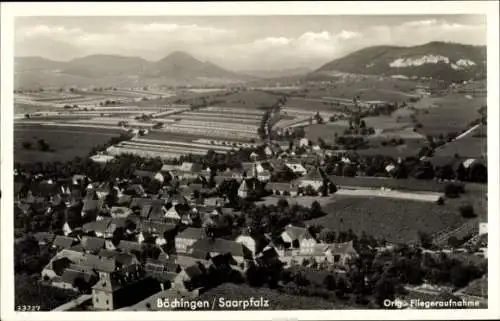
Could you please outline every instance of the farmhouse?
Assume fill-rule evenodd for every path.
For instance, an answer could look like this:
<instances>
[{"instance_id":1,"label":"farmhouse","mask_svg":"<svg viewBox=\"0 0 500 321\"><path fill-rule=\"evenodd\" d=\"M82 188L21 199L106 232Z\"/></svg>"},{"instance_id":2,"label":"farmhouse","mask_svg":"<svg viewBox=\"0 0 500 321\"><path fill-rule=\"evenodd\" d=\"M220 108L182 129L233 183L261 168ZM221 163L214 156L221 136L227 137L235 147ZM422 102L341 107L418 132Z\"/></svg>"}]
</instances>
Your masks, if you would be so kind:
<instances>
[{"instance_id":1,"label":"farmhouse","mask_svg":"<svg viewBox=\"0 0 500 321\"><path fill-rule=\"evenodd\" d=\"M315 245L318 243L314 237L311 234L307 228L297 227L289 224L282 233L281 236L282 239L285 244L285 249L298 250L302 254L306 254L313 253Z\"/></svg>"},{"instance_id":2,"label":"farmhouse","mask_svg":"<svg viewBox=\"0 0 500 321\"><path fill-rule=\"evenodd\" d=\"M329 179L318 166L315 169L311 171L305 176L297 180L299 185L299 187L304 187L311 186L314 190L318 191L323 185L325 181Z\"/></svg>"},{"instance_id":3,"label":"farmhouse","mask_svg":"<svg viewBox=\"0 0 500 321\"><path fill-rule=\"evenodd\" d=\"M199 228L188 227L183 231L177 234L175 238L175 247L177 253L186 253L189 247L193 244L198 240L204 238L205 234L203 229Z\"/></svg>"},{"instance_id":4,"label":"farmhouse","mask_svg":"<svg viewBox=\"0 0 500 321\"><path fill-rule=\"evenodd\" d=\"M189 162L185 162L180 166L179 166L176 172L177 176L182 179L184 180L195 179L200 175L200 173L203 169L201 164L193 163Z\"/></svg>"},{"instance_id":5,"label":"farmhouse","mask_svg":"<svg viewBox=\"0 0 500 321\"><path fill-rule=\"evenodd\" d=\"M230 254L237 264L243 264L247 260L252 259L252 254L250 250L244 245L240 243L220 238L207 238L198 240L191 245L188 249L188 253L199 252L205 253L209 253L211 257L224 254Z\"/></svg>"},{"instance_id":6,"label":"farmhouse","mask_svg":"<svg viewBox=\"0 0 500 321\"><path fill-rule=\"evenodd\" d=\"M266 184L266 190L272 191L273 195L284 196L290 196L294 197L298 195L298 185L294 183L284 183L274 182L270 182Z\"/></svg>"}]
</instances>

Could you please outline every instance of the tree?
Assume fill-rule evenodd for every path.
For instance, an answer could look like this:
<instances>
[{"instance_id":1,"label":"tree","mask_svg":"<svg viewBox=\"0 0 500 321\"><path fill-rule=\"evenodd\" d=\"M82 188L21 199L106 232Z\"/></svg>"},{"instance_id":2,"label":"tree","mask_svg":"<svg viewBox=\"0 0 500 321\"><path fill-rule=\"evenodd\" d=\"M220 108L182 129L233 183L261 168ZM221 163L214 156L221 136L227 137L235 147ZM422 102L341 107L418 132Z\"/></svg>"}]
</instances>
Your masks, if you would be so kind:
<instances>
[{"instance_id":1,"label":"tree","mask_svg":"<svg viewBox=\"0 0 500 321\"><path fill-rule=\"evenodd\" d=\"M43 139L39 139L38 141L38 145L40 150L46 152L44 151L48 151L50 149L50 145Z\"/></svg>"},{"instance_id":2,"label":"tree","mask_svg":"<svg viewBox=\"0 0 500 321\"><path fill-rule=\"evenodd\" d=\"M375 300L377 304L381 307L384 307L384 301L387 300L393 301L395 299L396 291L396 283L394 279L386 276L384 276L376 283L375 288Z\"/></svg>"},{"instance_id":3,"label":"tree","mask_svg":"<svg viewBox=\"0 0 500 321\"><path fill-rule=\"evenodd\" d=\"M331 274L328 274L325 278L323 282L323 283L328 290L332 291L336 289L336 281L335 277Z\"/></svg>"},{"instance_id":4,"label":"tree","mask_svg":"<svg viewBox=\"0 0 500 321\"><path fill-rule=\"evenodd\" d=\"M314 201L311 205L311 214L313 217L317 217L323 215L322 207L318 201Z\"/></svg>"},{"instance_id":5,"label":"tree","mask_svg":"<svg viewBox=\"0 0 500 321\"><path fill-rule=\"evenodd\" d=\"M472 218L477 217L477 215L474 210L473 206L470 204L464 204L466 205L462 205L459 209L461 216L465 218Z\"/></svg>"},{"instance_id":6,"label":"tree","mask_svg":"<svg viewBox=\"0 0 500 321\"><path fill-rule=\"evenodd\" d=\"M31 142L27 141L24 141L22 144L23 148L28 150L31 149L32 145Z\"/></svg>"},{"instance_id":7,"label":"tree","mask_svg":"<svg viewBox=\"0 0 500 321\"><path fill-rule=\"evenodd\" d=\"M419 237L420 244L423 248L428 249L432 247L432 241L431 236L424 232L419 231L421 232L418 233Z\"/></svg>"}]
</instances>

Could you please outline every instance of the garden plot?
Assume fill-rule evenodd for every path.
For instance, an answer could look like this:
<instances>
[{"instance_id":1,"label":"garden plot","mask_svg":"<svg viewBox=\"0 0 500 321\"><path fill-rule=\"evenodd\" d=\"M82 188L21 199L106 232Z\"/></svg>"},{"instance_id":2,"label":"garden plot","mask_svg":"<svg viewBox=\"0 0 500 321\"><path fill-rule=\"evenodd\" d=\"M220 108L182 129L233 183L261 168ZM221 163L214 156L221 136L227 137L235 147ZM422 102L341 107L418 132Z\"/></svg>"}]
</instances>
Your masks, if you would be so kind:
<instances>
[{"instance_id":1,"label":"garden plot","mask_svg":"<svg viewBox=\"0 0 500 321\"><path fill-rule=\"evenodd\" d=\"M207 151L211 149L217 152L226 152L236 149L232 146L215 145L210 143L190 142L185 142L169 140L158 140L143 138L138 138L131 139L131 142L138 143L149 144L160 146L181 146L197 148L206 149Z\"/></svg>"},{"instance_id":2,"label":"garden plot","mask_svg":"<svg viewBox=\"0 0 500 321\"><path fill-rule=\"evenodd\" d=\"M327 228L346 231L351 228L358 236L364 232L378 238L384 238L390 242L399 243L405 243L417 241L419 232L432 234L448 228L455 228L463 224L467 220L462 218L456 207L448 204L440 205L431 202L427 202L375 197L348 197L339 195L340 199L336 199L331 203L322 208L328 215L306 222L310 225L319 224Z\"/></svg>"},{"instance_id":3,"label":"garden plot","mask_svg":"<svg viewBox=\"0 0 500 321\"><path fill-rule=\"evenodd\" d=\"M200 110L207 111L221 113L229 113L231 114L246 115L261 116L266 112L262 110L250 110L242 109L227 107L210 106L202 109Z\"/></svg>"},{"instance_id":4,"label":"garden plot","mask_svg":"<svg viewBox=\"0 0 500 321\"><path fill-rule=\"evenodd\" d=\"M225 128L219 129L210 128L202 126L181 126L173 124L154 131L159 132L177 134L185 134L193 136L204 137L212 137L222 139L238 140L242 140L246 141L258 139L257 133L243 132L239 131L229 130Z\"/></svg>"}]
</instances>

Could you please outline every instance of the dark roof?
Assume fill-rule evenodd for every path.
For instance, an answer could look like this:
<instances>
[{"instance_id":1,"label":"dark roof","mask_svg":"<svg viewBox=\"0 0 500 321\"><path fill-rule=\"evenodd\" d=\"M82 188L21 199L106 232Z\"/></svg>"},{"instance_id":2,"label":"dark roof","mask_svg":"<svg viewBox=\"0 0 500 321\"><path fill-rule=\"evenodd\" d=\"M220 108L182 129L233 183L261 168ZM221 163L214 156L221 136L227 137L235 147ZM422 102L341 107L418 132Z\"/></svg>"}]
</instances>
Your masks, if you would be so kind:
<instances>
[{"instance_id":1,"label":"dark roof","mask_svg":"<svg viewBox=\"0 0 500 321\"><path fill-rule=\"evenodd\" d=\"M94 251L98 251L104 248L105 244L105 239L96 237L84 236L81 241L82 246L85 250Z\"/></svg>"},{"instance_id":2,"label":"dark roof","mask_svg":"<svg viewBox=\"0 0 500 321\"><path fill-rule=\"evenodd\" d=\"M138 251L142 251L142 247L141 243L132 241L121 240L118 245L117 248L120 249L125 252Z\"/></svg>"},{"instance_id":3,"label":"dark roof","mask_svg":"<svg viewBox=\"0 0 500 321\"><path fill-rule=\"evenodd\" d=\"M34 235L35 239L39 242L44 242L51 243L54 241L55 237L56 236L52 233L46 232L39 232Z\"/></svg>"},{"instance_id":4,"label":"dark roof","mask_svg":"<svg viewBox=\"0 0 500 321\"><path fill-rule=\"evenodd\" d=\"M300 227L289 225L285 227L285 232L289 235L292 240L300 240L306 238L312 238L312 236L308 230L307 228Z\"/></svg>"},{"instance_id":5,"label":"dark roof","mask_svg":"<svg viewBox=\"0 0 500 321\"><path fill-rule=\"evenodd\" d=\"M145 205L163 205L164 201L160 199L143 198L139 198L135 197L137 198L132 198L131 205L130 203L130 208L138 207L142 209Z\"/></svg>"},{"instance_id":6,"label":"dark roof","mask_svg":"<svg viewBox=\"0 0 500 321\"><path fill-rule=\"evenodd\" d=\"M191 247L192 251L198 250L199 251L204 251L213 252L221 254L225 254L229 253L234 256L242 257L246 257L249 251L244 245L233 241L220 238L216 238L214 239L210 238L208 239L202 239L195 242Z\"/></svg>"},{"instance_id":7,"label":"dark roof","mask_svg":"<svg viewBox=\"0 0 500 321\"><path fill-rule=\"evenodd\" d=\"M318 167L317 167L313 170L312 170L305 175L305 176L300 179L302 180L322 181L328 179L324 174L322 170Z\"/></svg>"},{"instance_id":8,"label":"dark roof","mask_svg":"<svg viewBox=\"0 0 500 321\"><path fill-rule=\"evenodd\" d=\"M171 260L166 261L162 260L158 260L148 259L146 263L145 268L146 270L150 269L151 270L153 269L157 271L160 270L166 272L177 273L178 269L180 265Z\"/></svg>"},{"instance_id":9,"label":"dark roof","mask_svg":"<svg viewBox=\"0 0 500 321\"><path fill-rule=\"evenodd\" d=\"M203 275L203 272L197 264L193 265L192 265L184 269L185 272L187 276L191 279L193 279L199 277Z\"/></svg>"},{"instance_id":10,"label":"dark roof","mask_svg":"<svg viewBox=\"0 0 500 321\"><path fill-rule=\"evenodd\" d=\"M88 282L90 280L94 277L94 275L89 273L82 272L75 270L70 269L66 269L63 273L61 277L58 279L62 282L67 283L72 285L75 279L79 278L79 277Z\"/></svg>"},{"instance_id":11,"label":"dark roof","mask_svg":"<svg viewBox=\"0 0 500 321\"><path fill-rule=\"evenodd\" d=\"M351 240L350 242L340 243L336 243L329 245L328 250L329 248L332 253L333 254L355 254L357 253L353 246L353 242Z\"/></svg>"},{"instance_id":12,"label":"dark roof","mask_svg":"<svg viewBox=\"0 0 500 321\"><path fill-rule=\"evenodd\" d=\"M175 229L177 225L172 224L159 222L151 221L142 221L141 223L140 230L146 232L162 234L168 231L171 231Z\"/></svg>"},{"instance_id":13,"label":"dark roof","mask_svg":"<svg viewBox=\"0 0 500 321\"><path fill-rule=\"evenodd\" d=\"M164 219L163 205L153 205L150 210L149 217L147 217L151 220L160 220Z\"/></svg>"},{"instance_id":14,"label":"dark roof","mask_svg":"<svg viewBox=\"0 0 500 321\"><path fill-rule=\"evenodd\" d=\"M101 208L102 204L103 204L102 200L90 199L91 200L87 199L83 201L83 206L82 211L86 212L89 211L96 211Z\"/></svg>"},{"instance_id":15,"label":"dark roof","mask_svg":"<svg viewBox=\"0 0 500 321\"><path fill-rule=\"evenodd\" d=\"M266 185L266 189L271 190L286 191L291 192L289 191L297 190L298 188L295 184L291 183L270 182L269 182Z\"/></svg>"},{"instance_id":16,"label":"dark roof","mask_svg":"<svg viewBox=\"0 0 500 321\"><path fill-rule=\"evenodd\" d=\"M101 257L94 255L86 255L84 259L80 264L82 265L89 266L93 268L98 271L107 272L112 272L115 270L116 266L116 262L114 258Z\"/></svg>"},{"instance_id":17,"label":"dark roof","mask_svg":"<svg viewBox=\"0 0 500 321\"><path fill-rule=\"evenodd\" d=\"M104 257L110 259L114 259L116 263L120 264L118 265L126 266L130 265L133 261L134 260L134 256L129 254L112 251L104 249L101 249L97 255L99 257Z\"/></svg>"},{"instance_id":18,"label":"dark roof","mask_svg":"<svg viewBox=\"0 0 500 321\"><path fill-rule=\"evenodd\" d=\"M74 238L60 235L57 235L53 243L53 245L59 247L67 249L71 247L75 241Z\"/></svg>"},{"instance_id":19,"label":"dark roof","mask_svg":"<svg viewBox=\"0 0 500 321\"><path fill-rule=\"evenodd\" d=\"M155 172L142 170L136 170L134 173L135 176L140 177L155 178L153 177L157 174Z\"/></svg>"},{"instance_id":20,"label":"dark roof","mask_svg":"<svg viewBox=\"0 0 500 321\"><path fill-rule=\"evenodd\" d=\"M84 232L93 231L101 233L105 233L106 232L108 227L111 222L111 218L105 217L100 220L94 221L84 224L82 228Z\"/></svg>"},{"instance_id":21,"label":"dark roof","mask_svg":"<svg viewBox=\"0 0 500 321\"><path fill-rule=\"evenodd\" d=\"M176 238L198 239L200 239L203 237L204 233L203 229L199 228L189 227L183 231L177 234Z\"/></svg>"}]
</instances>

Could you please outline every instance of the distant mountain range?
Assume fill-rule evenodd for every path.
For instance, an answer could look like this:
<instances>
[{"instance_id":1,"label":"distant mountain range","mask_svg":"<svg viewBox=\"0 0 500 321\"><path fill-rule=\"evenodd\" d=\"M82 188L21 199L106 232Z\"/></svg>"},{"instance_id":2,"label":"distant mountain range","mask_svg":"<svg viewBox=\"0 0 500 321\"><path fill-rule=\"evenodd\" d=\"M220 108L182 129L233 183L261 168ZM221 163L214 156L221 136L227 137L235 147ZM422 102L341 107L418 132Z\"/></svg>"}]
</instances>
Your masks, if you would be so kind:
<instances>
[{"instance_id":1,"label":"distant mountain range","mask_svg":"<svg viewBox=\"0 0 500 321\"><path fill-rule=\"evenodd\" d=\"M304 67L298 67L296 68L285 69L279 70L248 70L240 71L239 73L248 75L264 79L270 79L283 77L287 77L305 75L313 71L313 69Z\"/></svg>"},{"instance_id":2,"label":"distant mountain range","mask_svg":"<svg viewBox=\"0 0 500 321\"><path fill-rule=\"evenodd\" d=\"M333 72L344 72L358 74L366 74L392 76L397 75L409 77L429 77L446 80L467 80L473 78L485 78L487 69L486 64L486 47L440 42L432 42L422 45L409 47L383 46L368 47L354 52L346 56L332 61L324 65L313 73L326 75Z\"/></svg>"},{"instance_id":3,"label":"distant mountain range","mask_svg":"<svg viewBox=\"0 0 500 321\"><path fill-rule=\"evenodd\" d=\"M74 59L68 62L59 62L37 57L16 57L15 62L15 88L24 88L82 86L89 86L93 85L100 86L113 85L132 86L155 83L167 85L208 85L247 82L255 79L255 77L226 70L210 62L202 62L183 52L177 51L156 62L147 61L139 57L130 57L114 55L93 55Z\"/></svg>"},{"instance_id":4,"label":"distant mountain range","mask_svg":"<svg viewBox=\"0 0 500 321\"><path fill-rule=\"evenodd\" d=\"M223 85L233 83L244 83L262 80L266 82L287 79L327 79L339 72L357 74L409 77L430 77L449 81L453 80L484 79L486 75L486 47L440 42L431 42L424 45L410 47L382 46L367 47L327 63L315 71L303 68L276 70L260 70L233 72L220 67L210 62L203 62L184 52L177 51L158 61L153 62L137 57L129 57L114 55L92 55L65 62L54 61L38 57L15 57L15 89L33 89L41 87L96 86L115 86L132 87L150 85L164 85L168 86L189 85L195 86L208 85Z\"/></svg>"}]
</instances>

